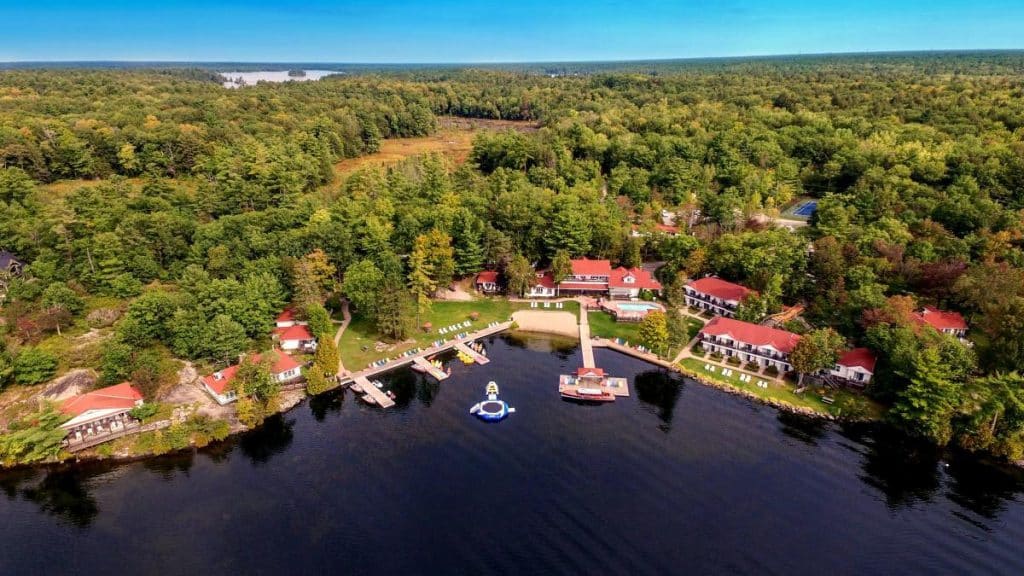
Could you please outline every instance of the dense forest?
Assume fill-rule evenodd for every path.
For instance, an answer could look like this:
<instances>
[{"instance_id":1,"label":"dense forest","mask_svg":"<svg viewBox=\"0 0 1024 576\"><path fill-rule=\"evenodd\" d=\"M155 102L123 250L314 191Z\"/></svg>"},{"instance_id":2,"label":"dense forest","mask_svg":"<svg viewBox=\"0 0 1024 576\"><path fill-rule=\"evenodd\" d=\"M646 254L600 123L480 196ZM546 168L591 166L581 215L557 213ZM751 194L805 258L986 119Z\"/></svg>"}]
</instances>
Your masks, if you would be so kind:
<instances>
[{"instance_id":1,"label":"dense forest","mask_svg":"<svg viewBox=\"0 0 1024 576\"><path fill-rule=\"evenodd\" d=\"M225 89L203 70L21 70L0 72L0 245L27 264L23 275L7 279L0 385L28 387L77 366L96 367L110 384L128 377L157 386L175 359L228 360L267 335L275 312L287 301L314 301L340 291L392 337L401 337L429 289L484 268L500 269L512 281L564 255L600 257L629 265L656 260L670 302L683 280L712 272L761 292L742 314L756 321L788 304L805 303L807 320L879 353L879 373L867 392L890 407L888 419L913 435L1018 459L1024 458L1024 76L1024 54L983 54L748 61L600 69L428 69L344 74L310 82ZM444 116L533 121L540 130L480 133L465 165L429 156L336 179L335 162L376 151L382 139L431 134ZM926 304L962 312L970 323L969 345L911 321L911 312ZM73 325L111 328L111 337L89 354L61 354L59 332ZM771 225L782 209L800 197L819 200L809 226L792 231ZM678 213L685 233L668 237L652 228L664 208Z\"/></svg>"}]
</instances>

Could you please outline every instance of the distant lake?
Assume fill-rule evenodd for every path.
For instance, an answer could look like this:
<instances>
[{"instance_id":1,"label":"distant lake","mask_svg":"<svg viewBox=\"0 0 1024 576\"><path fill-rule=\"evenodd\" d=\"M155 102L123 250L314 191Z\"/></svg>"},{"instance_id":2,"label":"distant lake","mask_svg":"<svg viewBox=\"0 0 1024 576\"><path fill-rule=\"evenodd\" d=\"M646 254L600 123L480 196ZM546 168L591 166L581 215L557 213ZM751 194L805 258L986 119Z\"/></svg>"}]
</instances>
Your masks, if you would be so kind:
<instances>
[{"instance_id":1,"label":"distant lake","mask_svg":"<svg viewBox=\"0 0 1024 576\"><path fill-rule=\"evenodd\" d=\"M842 575L1024 574L1024 477L1017 471L913 445L878 426L842 426L795 417L697 383L606 349L595 350L598 365L630 380L631 396L603 406L581 406L558 399L557 376L581 365L578 347L503 335L487 339L490 364L476 367L452 361L453 377L439 384L407 369L382 378L397 395L397 407L384 411L364 405L349 391L314 398L252 432L204 450L138 462L0 473L0 574L515 574L671 575L675 574ZM467 410L483 397L486 381L495 379L515 413L495 425L478 421Z\"/></svg>"},{"instance_id":2,"label":"distant lake","mask_svg":"<svg viewBox=\"0 0 1024 576\"><path fill-rule=\"evenodd\" d=\"M217 72L228 79L221 84L227 88L237 88L244 85L249 86L254 85L261 81L269 82L306 81L318 80L326 76L333 74L341 74L341 72L325 70L304 70L306 76L289 76L287 70L279 70L275 71L250 71L246 72L234 71ZM238 79L242 80L241 84Z\"/></svg>"}]
</instances>

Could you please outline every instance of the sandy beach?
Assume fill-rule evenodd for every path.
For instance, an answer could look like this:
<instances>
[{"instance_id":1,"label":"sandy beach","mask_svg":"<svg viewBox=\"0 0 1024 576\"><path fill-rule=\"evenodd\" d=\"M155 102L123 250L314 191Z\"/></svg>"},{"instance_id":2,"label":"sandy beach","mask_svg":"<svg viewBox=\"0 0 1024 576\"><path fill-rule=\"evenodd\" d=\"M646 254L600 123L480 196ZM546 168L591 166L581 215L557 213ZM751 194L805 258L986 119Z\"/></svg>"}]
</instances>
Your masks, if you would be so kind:
<instances>
[{"instance_id":1,"label":"sandy beach","mask_svg":"<svg viewBox=\"0 0 1024 576\"><path fill-rule=\"evenodd\" d=\"M513 313L512 318L516 323L519 330L525 331L560 335L569 337L578 338L579 334L576 317L573 313L565 311L527 310L521 310Z\"/></svg>"}]
</instances>

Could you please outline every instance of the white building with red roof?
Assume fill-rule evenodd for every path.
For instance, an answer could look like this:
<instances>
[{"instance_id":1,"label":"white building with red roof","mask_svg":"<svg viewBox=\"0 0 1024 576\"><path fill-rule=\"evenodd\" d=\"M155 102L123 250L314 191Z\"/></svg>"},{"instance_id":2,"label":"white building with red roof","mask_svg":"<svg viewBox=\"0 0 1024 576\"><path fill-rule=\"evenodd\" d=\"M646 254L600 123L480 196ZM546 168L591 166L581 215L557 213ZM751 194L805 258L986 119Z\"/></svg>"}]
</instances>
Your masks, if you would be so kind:
<instances>
[{"instance_id":1,"label":"white building with red roof","mask_svg":"<svg viewBox=\"0 0 1024 576\"><path fill-rule=\"evenodd\" d=\"M478 273L475 280L475 286L477 291L488 294L498 292L499 290L499 275L497 271L483 271Z\"/></svg>"},{"instance_id":2,"label":"white building with red roof","mask_svg":"<svg viewBox=\"0 0 1024 576\"><path fill-rule=\"evenodd\" d=\"M274 337L279 343L281 349L287 351L315 352L317 347L317 341L306 324L295 324L289 327L274 328Z\"/></svg>"},{"instance_id":3,"label":"white building with red roof","mask_svg":"<svg viewBox=\"0 0 1024 576\"><path fill-rule=\"evenodd\" d=\"M525 293L525 297L532 298L551 298L557 296L557 284L555 283L553 275L551 271L536 272L534 280L531 285Z\"/></svg>"},{"instance_id":4,"label":"white building with red roof","mask_svg":"<svg viewBox=\"0 0 1024 576\"><path fill-rule=\"evenodd\" d=\"M951 311L944 311L934 307L929 306L925 306L920 312L914 313L913 317L917 321L922 324L931 326L940 332L960 338L965 338L968 327L966 322L962 315L957 312Z\"/></svg>"},{"instance_id":5,"label":"white building with red roof","mask_svg":"<svg viewBox=\"0 0 1024 576\"><path fill-rule=\"evenodd\" d=\"M131 410L143 404L143 395L127 381L119 384L99 389L66 399L60 406L60 411L72 418L60 426L68 432L64 443L72 448L84 444L93 445L118 436L122 433L139 426L139 422L129 414Z\"/></svg>"},{"instance_id":6,"label":"white building with red roof","mask_svg":"<svg viewBox=\"0 0 1024 576\"><path fill-rule=\"evenodd\" d=\"M733 317L738 306L746 297L756 292L742 285L726 281L713 276L690 281L685 287L685 296L686 304L691 307L710 311L718 315Z\"/></svg>"},{"instance_id":7,"label":"white building with red roof","mask_svg":"<svg viewBox=\"0 0 1024 576\"><path fill-rule=\"evenodd\" d=\"M610 298L637 298L641 290L648 290L654 292L661 291L662 285L649 272L640 268L630 268L620 267L611 271L608 284L608 290Z\"/></svg>"},{"instance_id":8,"label":"white building with red roof","mask_svg":"<svg viewBox=\"0 0 1024 576\"><path fill-rule=\"evenodd\" d=\"M298 325L306 325L308 322L298 319L294 308L286 308L275 320L276 328L286 328Z\"/></svg>"},{"instance_id":9,"label":"white building with red roof","mask_svg":"<svg viewBox=\"0 0 1024 576\"><path fill-rule=\"evenodd\" d=\"M866 348L854 348L841 354L834 367L828 372L832 376L841 379L854 386L863 387L869 383L874 373L876 362L876 356L872 351Z\"/></svg>"},{"instance_id":10,"label":"white building with red roof","mask_svg":"<svg viewBox=\"0 0 1024 576\"><path fill-rule=\"evenodd\" d=\"M571 274L558 284L558 293L566 292L593 293L597 292L604 293L608 291L610 278L612 271L610 260L595 260L584 258L571 260Z\"/></svg>"},{"instance_id":11,"label":"white building with red roof","mask_svg":"<svg viewBox=\"0 0 1024 576\"><path fill-rule=\"evenodd\" d=\"M201 380L205 389L221 406L237 400L237 393L233 385L240 364L236 364L204 377ZM271 352L273 363L270 368L271 375L280 383L298 379L301 375L301 365L292 358L276 349ZM242 358L241 362L260 363L263 355L258 354L253 355Z\"/></svg>"},{"instance_id":12,"label":"white building with red roof","mask_svg":"<svg viewBox=\"0 0 1024 576\"><path fill-rule=\"evenodd\" d=\"M792 366L789 362L789 356L800 339L799 335L786 331L741 321L718 315L702 328L698 336L704 348L728 357L737 357L744 362L753 362L763 366L773 366L781 372L792 371Z\"/></svg>"}]
</instances>

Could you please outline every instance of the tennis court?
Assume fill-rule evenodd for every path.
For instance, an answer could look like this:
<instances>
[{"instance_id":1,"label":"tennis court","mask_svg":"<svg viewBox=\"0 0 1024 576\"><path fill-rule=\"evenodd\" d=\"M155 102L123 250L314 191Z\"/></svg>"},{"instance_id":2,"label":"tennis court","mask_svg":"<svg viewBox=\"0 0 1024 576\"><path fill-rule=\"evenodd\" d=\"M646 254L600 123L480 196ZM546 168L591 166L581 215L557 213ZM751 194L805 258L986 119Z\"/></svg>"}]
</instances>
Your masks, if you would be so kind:
<instances>
[{"instance_id":1,"label":"tennis court","mask_svg":"<svg viewBox=\"0 0 1024 576\"><path fill-rule=\"evenodd\" d=\"M798 205L791 209L792 214L799 217L808 218L817 210L817 201L813 200L809 200Z\"/></svg>"}]
</instances>

